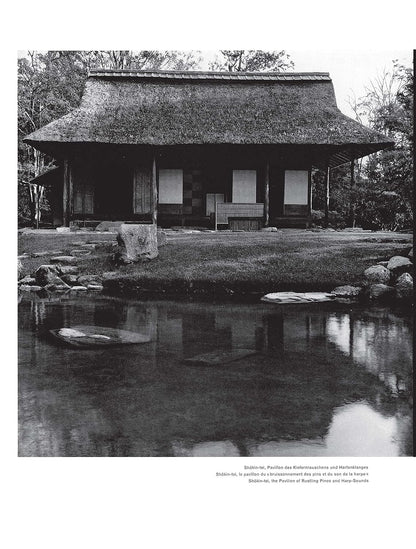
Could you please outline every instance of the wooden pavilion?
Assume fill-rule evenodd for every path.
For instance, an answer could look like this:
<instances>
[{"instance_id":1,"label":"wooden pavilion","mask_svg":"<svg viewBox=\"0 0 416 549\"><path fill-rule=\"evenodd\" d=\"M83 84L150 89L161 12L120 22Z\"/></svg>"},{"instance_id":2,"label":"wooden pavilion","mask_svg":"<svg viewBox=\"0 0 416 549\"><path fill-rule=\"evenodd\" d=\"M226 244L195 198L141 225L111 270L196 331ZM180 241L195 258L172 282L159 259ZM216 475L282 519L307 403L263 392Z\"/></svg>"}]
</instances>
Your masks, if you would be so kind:
<instances>
[{"instance_id":1,"label":"wooden pavilion","mask_svg":"<svg viewBox=\"0 0 416 549\"><path fill-rule=\"evenodd\" d=\"M158 224L164 227L175 225L199 226L253 230L266 226L306 226L311 214L311 170L316 167L327 170L329 182L329 169L394 145L387 138L346 116L337 107L333 85L329 73L247 73L105 70L95 70L90 73L79 108L27 136L25 142L56 159L58 168L45 176L54 189L54 216L56 224L92 224L107 220Z\"/></svg>"}]
</instances>

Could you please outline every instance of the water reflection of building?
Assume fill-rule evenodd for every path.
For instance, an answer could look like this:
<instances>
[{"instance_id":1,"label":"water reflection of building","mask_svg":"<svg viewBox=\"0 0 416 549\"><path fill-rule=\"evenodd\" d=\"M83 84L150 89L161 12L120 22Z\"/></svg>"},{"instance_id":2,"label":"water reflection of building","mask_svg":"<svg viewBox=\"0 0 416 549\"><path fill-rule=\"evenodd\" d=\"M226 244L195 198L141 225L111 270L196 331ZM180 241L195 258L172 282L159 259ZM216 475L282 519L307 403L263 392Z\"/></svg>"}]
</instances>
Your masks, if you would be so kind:
<instances>
[{"instance_id":1,"label":"water reflection of building","mask_svg":"<svg viewBox=\"0 0 416 549\"><path fill-rule=\"evenodd\" d=\"M27 448L27 455L199 455L268 455L294 451L317 456L336 429L347 412L346 403L357 405L348 417L357 426L357 409L367 425L385 425L379 432L384 441L395 432L397 454L410 454L411 428L410 411L403 399L391 399L383 387L394 373L408 380L410 329L405 320L387 315L366 316L356 311L336 313L318 309L256 305L228 305L158 302L137 302L99 299L95 301L70 300L66 303L43 302L36 305L22 303L25 312L20 321L23 336L21 346L21 448ZM74 324L104 325L145 333L153 338L150 344L89 353L54 347L33 333ZM229 350L238 348L255 349L260 353L230 367L193 369L183 364L183 359L216 350ZM350 385L352 364L360 366L355 375L368 392L357 395ZM382 451L390 455L391 447L384 445Z\"/></svg>"},{"instance_id":2,"label":"water reflection of building","mask_svg":"<svg viewBox=\"0 0 416 549\"><path fill-rule=\"evenodd\" d=\"M336 313L329 314L327 322L327 336L329 341L334 344L347 356L383 381L395 395L399 392L410 392L412 385L411 375L412 371L412 341L411 328L408 321L384 310L375 311L362 315L353 311L348 314Z\"/></svg>"}]
</instances>

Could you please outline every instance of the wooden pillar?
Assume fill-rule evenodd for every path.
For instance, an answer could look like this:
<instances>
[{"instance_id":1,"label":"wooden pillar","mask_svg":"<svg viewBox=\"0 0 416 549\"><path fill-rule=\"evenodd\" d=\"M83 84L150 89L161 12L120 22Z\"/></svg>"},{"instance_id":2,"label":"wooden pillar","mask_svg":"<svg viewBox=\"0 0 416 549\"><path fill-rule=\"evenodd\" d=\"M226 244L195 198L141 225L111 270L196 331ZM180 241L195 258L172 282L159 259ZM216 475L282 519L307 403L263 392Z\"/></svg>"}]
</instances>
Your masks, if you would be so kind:
<instances>
[{"instance_id":1,"label":"wooden pillar","mask_svg":"<svg viewBox=\"0 0 416 549\"><path fill-rule=\"evenodd\" d=\"M352 158L350 166L350 209L349 213L350 223L351 227L355 227L355 206L354 202L355 198L354 196L355 184L355 160L356 159Z\"/></svg>"},{"instance_id":2,"label":"wooden pillar","mask_svg":"<svg viewBox=\"0 0 416 549\"><path fill-rule=\"evenodd\" d=\"M152 158L151 182L151 194L152 198L151 202L152 222L153 224L157 224L157 202L158 198L157 191L157 173L156 158L156 154L154 151Z\"/></svg>"},{"instance_id":3,"label":"wooden pillar","mask_svg":"<svg viewBox=\"0 0 416 549\"><path fill-rule=\"evenodd\" d=\"M328 227L329 223L329 210L330 190L330 168L328 165L326 168L326 183L325 204L325 226Z\"/></svg>"},{"instance_id":4,"label":"wooden pillar","mask_svg":"<svg viewBox=\"0 0 416 549\"><path fill-rule=\"evenodd\" d=\"M267 227L269 226L269 198L270 176L270 167L268 159L266 162L265 172L264 189L264 226Z\"/></svg>"},{"instance_id":5,"label":"wooden pillar","mask_svg":"<svg viewBox=\"0 0 416 549\"><path fill-rule=\"evenodd\" d=\"M70 203L69 203L71 191L70 190L71 183L70 182L70 171L69 162L67 158L65 158L63 168L63 206L63 226L69 226L70 218Z\"/></svg>"}]
</instances>

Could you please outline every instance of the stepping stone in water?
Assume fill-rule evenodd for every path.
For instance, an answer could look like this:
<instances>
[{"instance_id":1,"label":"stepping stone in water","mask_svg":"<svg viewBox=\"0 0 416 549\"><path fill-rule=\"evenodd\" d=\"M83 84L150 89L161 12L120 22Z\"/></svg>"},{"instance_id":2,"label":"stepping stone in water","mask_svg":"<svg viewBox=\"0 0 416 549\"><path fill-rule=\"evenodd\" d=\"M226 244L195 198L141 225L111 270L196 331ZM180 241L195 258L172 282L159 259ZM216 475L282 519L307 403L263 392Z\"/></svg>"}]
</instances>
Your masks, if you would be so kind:
<instances>
[{"instance_id":1,"label":"stepping stone in water","mask_svg":"<svg viewBox=\"0 0 416 549\"><path fill-rule=\"evenodd\" d=\"M330 301L334 300L335 295L329 293L319 292L307 292L303 293L293 292L278 292L272 293L266 295L261 298L261 301L280 304L307 303L314 303Z\"/></svg>"},{"instance_id":2,"label":"stepping stone in water","mask_svg":"<svg viewBox=\"0 0 416 549\"><path fill-rule=\"evenodd\" d=\"M244 358L252 355L257 354L257 351L250 349L236 349L229 351L223 351L219 350L195 356L184 360L186 364L205 366L212 366L224 364Z\"/></svg>"},{"instance_id":3,"label":"stepping stone in water","mask_svg":"<svg viewBox=\"0 0 416 549\"><path fill-rule=\"evenodd\" d=\"M139 344L151 342L150 336L134 332L107 327L95 326L78 325L70 328L63 328L50 330L50 334L56 339L70 347L88 349L92 348L131 344Z\"/></svg>"}]
</instances>

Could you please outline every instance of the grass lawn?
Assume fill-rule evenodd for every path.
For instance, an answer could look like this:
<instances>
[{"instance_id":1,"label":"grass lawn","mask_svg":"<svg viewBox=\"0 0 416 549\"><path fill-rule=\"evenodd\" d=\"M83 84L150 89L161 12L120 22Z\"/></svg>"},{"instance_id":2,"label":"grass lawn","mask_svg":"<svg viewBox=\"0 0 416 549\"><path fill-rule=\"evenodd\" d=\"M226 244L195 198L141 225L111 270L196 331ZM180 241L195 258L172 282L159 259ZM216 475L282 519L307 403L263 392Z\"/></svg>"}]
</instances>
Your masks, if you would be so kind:
<instances>
[{"instance_id":1,"label":"grass lawn","mask_svg":"<svg viewBox=\"0 0 416 549\"><path fill-rule=\"evenodd\" d=\"M288 290L300 291L331 290L338 285L360 283L364 268L395 255L408 252L412 244L412 235L399 233L352 231L319 231L286 229L278 232L214 233L192 233L168 232L168 244L160 248L158 258L151 261L116 268L111 260L111 241L115 242L115 235L82 234L23 234L19 236L19 254L48 250L59 250L66 253L75 247L71 243L75 241L108 240L108 245L97 249L94 255L79 259L78 263L82 272L94 274L118 270L119 276L107 283L107 289L112 293L135 293L144 289L152 291L166 291L170 293L263 293ZM24 270L28 273L48 260L44 257L23 259Z\"/></svg>"}]
</instances>

